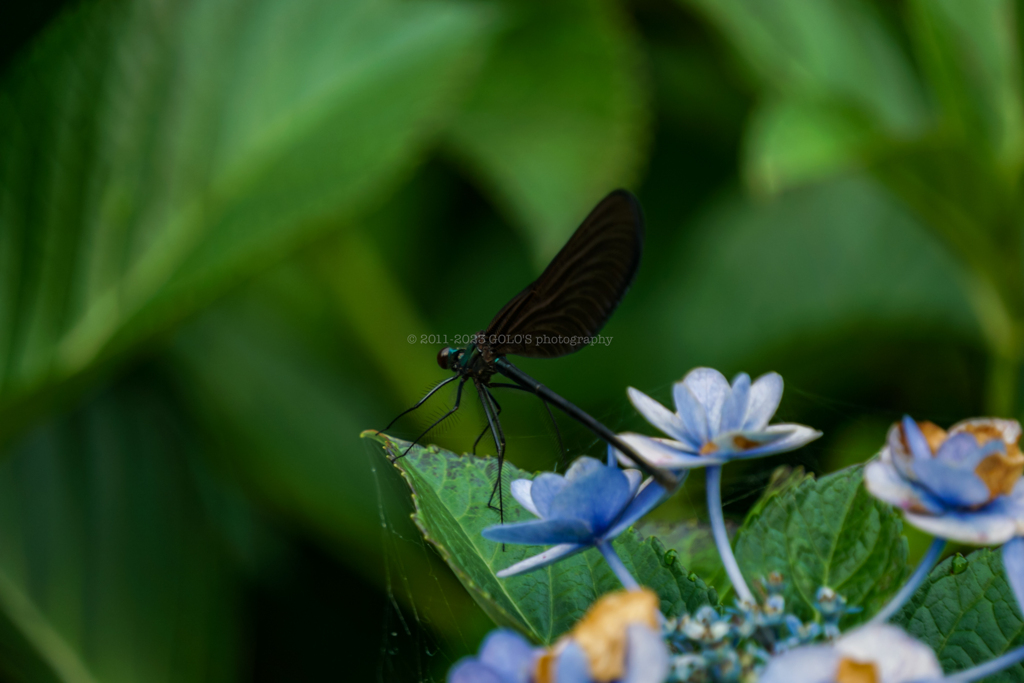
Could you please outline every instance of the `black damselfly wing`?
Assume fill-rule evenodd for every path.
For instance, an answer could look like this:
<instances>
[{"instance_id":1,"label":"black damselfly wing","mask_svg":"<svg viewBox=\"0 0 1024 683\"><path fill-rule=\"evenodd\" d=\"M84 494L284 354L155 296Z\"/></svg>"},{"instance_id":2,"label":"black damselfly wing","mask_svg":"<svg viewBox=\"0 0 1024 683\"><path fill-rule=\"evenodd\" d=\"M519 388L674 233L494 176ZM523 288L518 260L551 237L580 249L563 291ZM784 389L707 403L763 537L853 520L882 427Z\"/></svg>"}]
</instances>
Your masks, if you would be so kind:
<instances>
[{"instance_id":1,"label":"black damselfly wing","mask_svg":"<svg viewBox=\"0 0 1024 683\"><path fill-rule=\"evenodd\" d=\"M438 355L438 364L457 373L440 384L401 416L417 408L445 384L459 379L454 406L425 430L411 443L416 443L438 424L459 409L464 385L471 379L479 395L488 423L480 437L489 430L494 438L498 459L498 475L488 506L498 496L498 511L503 521L501 474L505 448L505 438L498 419L501 409L491 392L491 388L516 388L538 395L548 408L555 406L581 423L626 455L668 490L674 489L679 482L672 473L653 467L613 432L582 410L521 371L503 357L508 354L542 358L557 357L578 351L599 333L632 283L640 262L644 236L642 211L636 197L624 190L617 190L608 195L595 207L541 275L502 308L484 332L484 340L465 349L444 348ZM496 372L510 379L514 384L495 383L490 380Z\"/></svg>"},{"instance_id":2,"label":"black damselfly wing","mask_svg":"<svg viewBox=\"0 0 1024 683\"><path fill-rule=\"evenodd\" d=\"M551 358L573 353L587 344L586 339L597 335L610 317L633 281L639 265L644 239L643 215L638 200L628 191L616 190L603 199L592 211L540 276L504 306L492 320L485 332L486 337L494 340L492 350L497 357L510 354L528 357Z\"/></svg>"}]
</instances>

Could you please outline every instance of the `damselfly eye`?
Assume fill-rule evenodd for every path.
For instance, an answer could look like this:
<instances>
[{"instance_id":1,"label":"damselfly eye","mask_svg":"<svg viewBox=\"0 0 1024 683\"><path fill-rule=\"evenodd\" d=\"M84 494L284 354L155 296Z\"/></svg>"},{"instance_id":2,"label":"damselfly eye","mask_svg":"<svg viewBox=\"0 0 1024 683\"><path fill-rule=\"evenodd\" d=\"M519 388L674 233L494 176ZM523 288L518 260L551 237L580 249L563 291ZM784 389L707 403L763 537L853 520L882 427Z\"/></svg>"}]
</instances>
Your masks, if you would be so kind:
<instances>
[{"instance_id":1,"label":"damselfly eye","mask_svg":"<svg viewBox=\"0 0 1024 683\"><path fill-rule=\"evenodd\" d=\"M439 365L442 369L449 369L449 356L451 351L451 347L443 347L439 352L437 356L437 361Z\"/></svg>"}]
</instances>

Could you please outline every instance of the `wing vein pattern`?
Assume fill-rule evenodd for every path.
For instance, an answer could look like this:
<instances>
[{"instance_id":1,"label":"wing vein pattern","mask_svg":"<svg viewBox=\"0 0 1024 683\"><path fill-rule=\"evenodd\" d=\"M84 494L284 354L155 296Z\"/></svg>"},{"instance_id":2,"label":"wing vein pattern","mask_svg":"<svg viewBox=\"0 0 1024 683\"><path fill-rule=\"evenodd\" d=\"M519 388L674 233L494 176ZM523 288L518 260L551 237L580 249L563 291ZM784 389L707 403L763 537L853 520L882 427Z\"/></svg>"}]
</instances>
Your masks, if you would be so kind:
<instances>
[{"instance_id":1,"label":"wing vein pattern","mask_svg":"<svg viewBox=\"0 0 1024 683\"><path fill-rule=\"evenodd\" d=\"M484 334L495 339L492 348L496 355L510 354L528 357L549 358L574 353L585 346L586 338L596 336L612 314L633 281L640 261L644 235L642 211L636 197L624 190L617 190L606 197L596 206L540 276L504 306L490 323Z\"/></svg>"}]
</instances>

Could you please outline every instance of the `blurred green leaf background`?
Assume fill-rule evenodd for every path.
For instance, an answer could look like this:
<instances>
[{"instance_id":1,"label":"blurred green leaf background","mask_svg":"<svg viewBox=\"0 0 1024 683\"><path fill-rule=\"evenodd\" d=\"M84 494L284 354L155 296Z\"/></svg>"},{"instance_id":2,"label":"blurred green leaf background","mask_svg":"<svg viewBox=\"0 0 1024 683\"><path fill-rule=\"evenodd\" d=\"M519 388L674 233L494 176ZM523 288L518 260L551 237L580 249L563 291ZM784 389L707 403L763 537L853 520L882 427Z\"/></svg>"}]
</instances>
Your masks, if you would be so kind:
<instances>
[{"instance_id":1,"label":"blurred green leaf background","mask_svg":"<svg viewBox=\"0 0 1024 683\"><path fill-rule=\"evenodd\" d=\"M698 364L731 373L779 371L788 385L778 417L819 427L826 437L799 452L729 468L726 511L740 520L781 463L823 474L867 458L880 448L888 424L906 413L944 425L981 413L1019 418L1024 322L1021 173L1024 163L1021 9L1015 2L816 0L520 0L52 0L2 11L0 51L0 674L5 680L115 683L123 681L440 680L453 660L474 649L490 623L411 523L408 488L358 434L382 426L444 376L434 357L446 338L475 333L542 268L597 200L619 185L636 191L647 212L647 248L637 281L604 331L613 342L555 361L522 361L524 369L616 430L647 430L625 398L628 384L667 401L671 383ZM564 459L543 407L527 395L502 397L510 460L526 471L554 467ZM472 404L426 439L466 451L484 424ZM658 512L664 519L705 519L698 480ZM444 410L447 394L400 422L393 433L410 439ZM590 433L563 418L558 422L570 454L603 452ZM911 536L911 562L924 547Z\"/></svg>"}]
</instances>

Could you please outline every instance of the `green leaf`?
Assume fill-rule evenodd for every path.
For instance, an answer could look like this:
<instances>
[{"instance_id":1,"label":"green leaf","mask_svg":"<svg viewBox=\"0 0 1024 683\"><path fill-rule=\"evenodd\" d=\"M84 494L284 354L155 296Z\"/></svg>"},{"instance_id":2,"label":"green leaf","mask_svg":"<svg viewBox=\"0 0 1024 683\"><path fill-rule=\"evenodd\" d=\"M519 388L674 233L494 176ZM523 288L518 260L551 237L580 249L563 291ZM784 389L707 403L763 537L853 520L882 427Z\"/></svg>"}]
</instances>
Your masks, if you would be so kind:
<instances>
[{"instance_id":1,"label":"green leaf","mask_svg":"<svg viewBox=\"0 0 1024 683\"><path fill-rule=\"evenodd\" d=\"M906 572L907 541L902 535L902 519L892 508L876 500L861 486L862 467L854 467L831 474L816 481L809 478L776 494L745 521L736 536L735 555L748 582L778 571L786 582L785 596L788 608L805 620L815 616L815 594L821 586L831 587L846 598L850 606L864 608L861 613L847 616L842 623L844 628L864 620L880 608L899 588Z\"/></svg>"},{"instance_id":2,"label":"green leaf","mask_svg":"<svg viewBox=\"0 0 1024 683\"><path fill-rule=\"evenodd\" d=\"M677 522L660 519L644 519L636 524L636 530L644 537L654 537L675 555L680 564L699 576L710 586L715 586L721 591L728 582L710 527L695 520L686 520ZM735 524L728 528L731 537L735 531Z\"/></svg>"},{"instance_id":3,"label":"green leaf","mask_svg":"<svg viewBox=\"0 0 1024 683\"><path fill-rule=\"evenodd\" d=\"M237 638L236 591L216 530L209 524L189 464L197 450L175 408L159 391L152 375L136 374L67 415L43 424L9 447L0 469L0 630L5 678L88 683L231 680L235 675Z\"/></svg>"},{"instance_id":4,"label":"green leaf","mask_svg":"<svg viewBox=\"0 0 1024 683\"><path fill-rule=\"evenodd\" d=\"M964 558L950 557L937 565L914 595L892 620L934 649L945 671L951 673L984 663L1024 644L1024 621L1015 597L1008 583L999 552L982 548ZM1017 665L985 679L985 683L1012 683L1024 679L1024 664Z\"/></svg>"},{"instance_id":5,"label":"green leaf","mask_svg":"<svg viewBox=\"0 0 1024 683\"><path fill-rule=\"evenodd\" d=\"M962 270L933 235L878 184L855 177L787 192L767 203L738 198L723 203L694 227L694 237L680 243L676 261L680 276L665 287L661 306L664 344L655 357L700 359L700 363L716 367L735 364L776 349L813 349L818 340L865 329L890 333L895 330L933 333L978 341L978 328L967 295L962 291Z\"/></svg>"},{"instance_id":6,"label":"green leaf","mask_svg":"<svg viewBox=\"0 0 1024 683\"><path fill-rule=\"evenodd\" d=\"M745 135L743 167L747 183L755 192L769 195L846 171L865 163L880 141L878 132L869 120L848 109L790 98L763 103L755 109Z\"/></svg>"},{"instance_id":7,"label":"green leaf","mask_svg":"<svg viewBox=\"0 0 1024 683\"><path fill-rule=\"evenodd\" d=\"M813 474L807 474L802 467L780 466L773 471L766 487L759 500L752 506L747 515L748 519L760 515L769 503L779 496L791 493L794 489L802 484L815 481Z\"/></svg>"},{"instance_id":8,"label":"green leaf","mask_svg":"<svg viewBox=\"0 0 1024 683\"><path fill-rule=\"evenodd\" d=\"M908 3L909 23L923 70L940 105L947 134L952 133L970 148L985 150L998 167L1007 172L1007 180L1014 183L1024 161L1024 98L1022 94L1017 4L1009 0L989 0L970 4L949 0L916 1Z\"/></svg>"},{"instance_id":9,"label":"green leaf","mask_svg":"<svg viewBox=\"0 0 1024 683\"><path fill-rule=\"evenodd\" d=\"M791 0L763 3L740 0L688 0L699 7L739 53L766 91L754 113L744 139L744 176L753 189L767 194L818 180L865 164L895 140L903 142L921 135L928 123L926 101L908 60L874 8L859 0L813 3Z\"/></svg>"},{"instance_id":10,"label":"green leaf","mask_svg":"<svg viewBox=\"0 0 1024 683\"><path fill-rule=\"evenodd\" d=\"M592 206L611 189L634 182L645 157L649 134L648 92L641 66L641 49L618 3L607 0L563 0L559 2L528 1L507 4L510 26L497 44L475 88L447 131L453 152L467 163L499 206L532 238L538 263L546 263L577 226Z\"/></svg>"},{"instance_id":11,"label":"green leaf","mask_svg":"<svg viewBox=\"0 0 1024 683\"><path fill-rule=\"evenodd\" d=\"M434 447L416 446L394 463L411 487L416 507L414 519L425 537L432 542L473 597L497 624L516 628L538 642L549 644L573 625L599 595L622 587L595 548L543 569L506 579L497 579L495 572L542 551L542 547L509 545L505 547L482 538L481 530L498 522L494 512L486 508L496 470L496 459L457 455ZM655 537L644 539L631 528L614 542L615 549L638 582L656 592L661 598L661 610L667 615L677 615L705 604L717 604L717 594L684 568ZM535 518L506 492L504 500L506 523ZM387 456L404 451L409 443L366 431L363 436L378 441ZM533 478L506 461L503 479Z\"/></svg>"},{"instance_id":12,"label":"green leaf","mask_svg":"<svg viewBox=\"0 0 1024 683\"><path fill-rule=\"evenodd\" d=\"M0 356L0 431L15 431L34 405L68 382L182 318L228 286L372 207L418 157L482 56L491 12L468 3L300 0L296 2L211 0L166 4L153 0L78 4L54 23L0 83Z\"/></svg>"},{"instance_id":13,"label":"green leaf","mask_svg":"<svg viewBox=\"0 0 1024 683\"><path fill-rule=\"evenodd\" d=\"M925 117L924 98L908 61L874 9L861 0L840 0L824 3L787 0L765 3L742 0L687 0L689 4L696 5L726 37L761 81L778 95L853 109L878 124L878 128L903 136L919 131Z\"/></svg>"}]
</instances>

